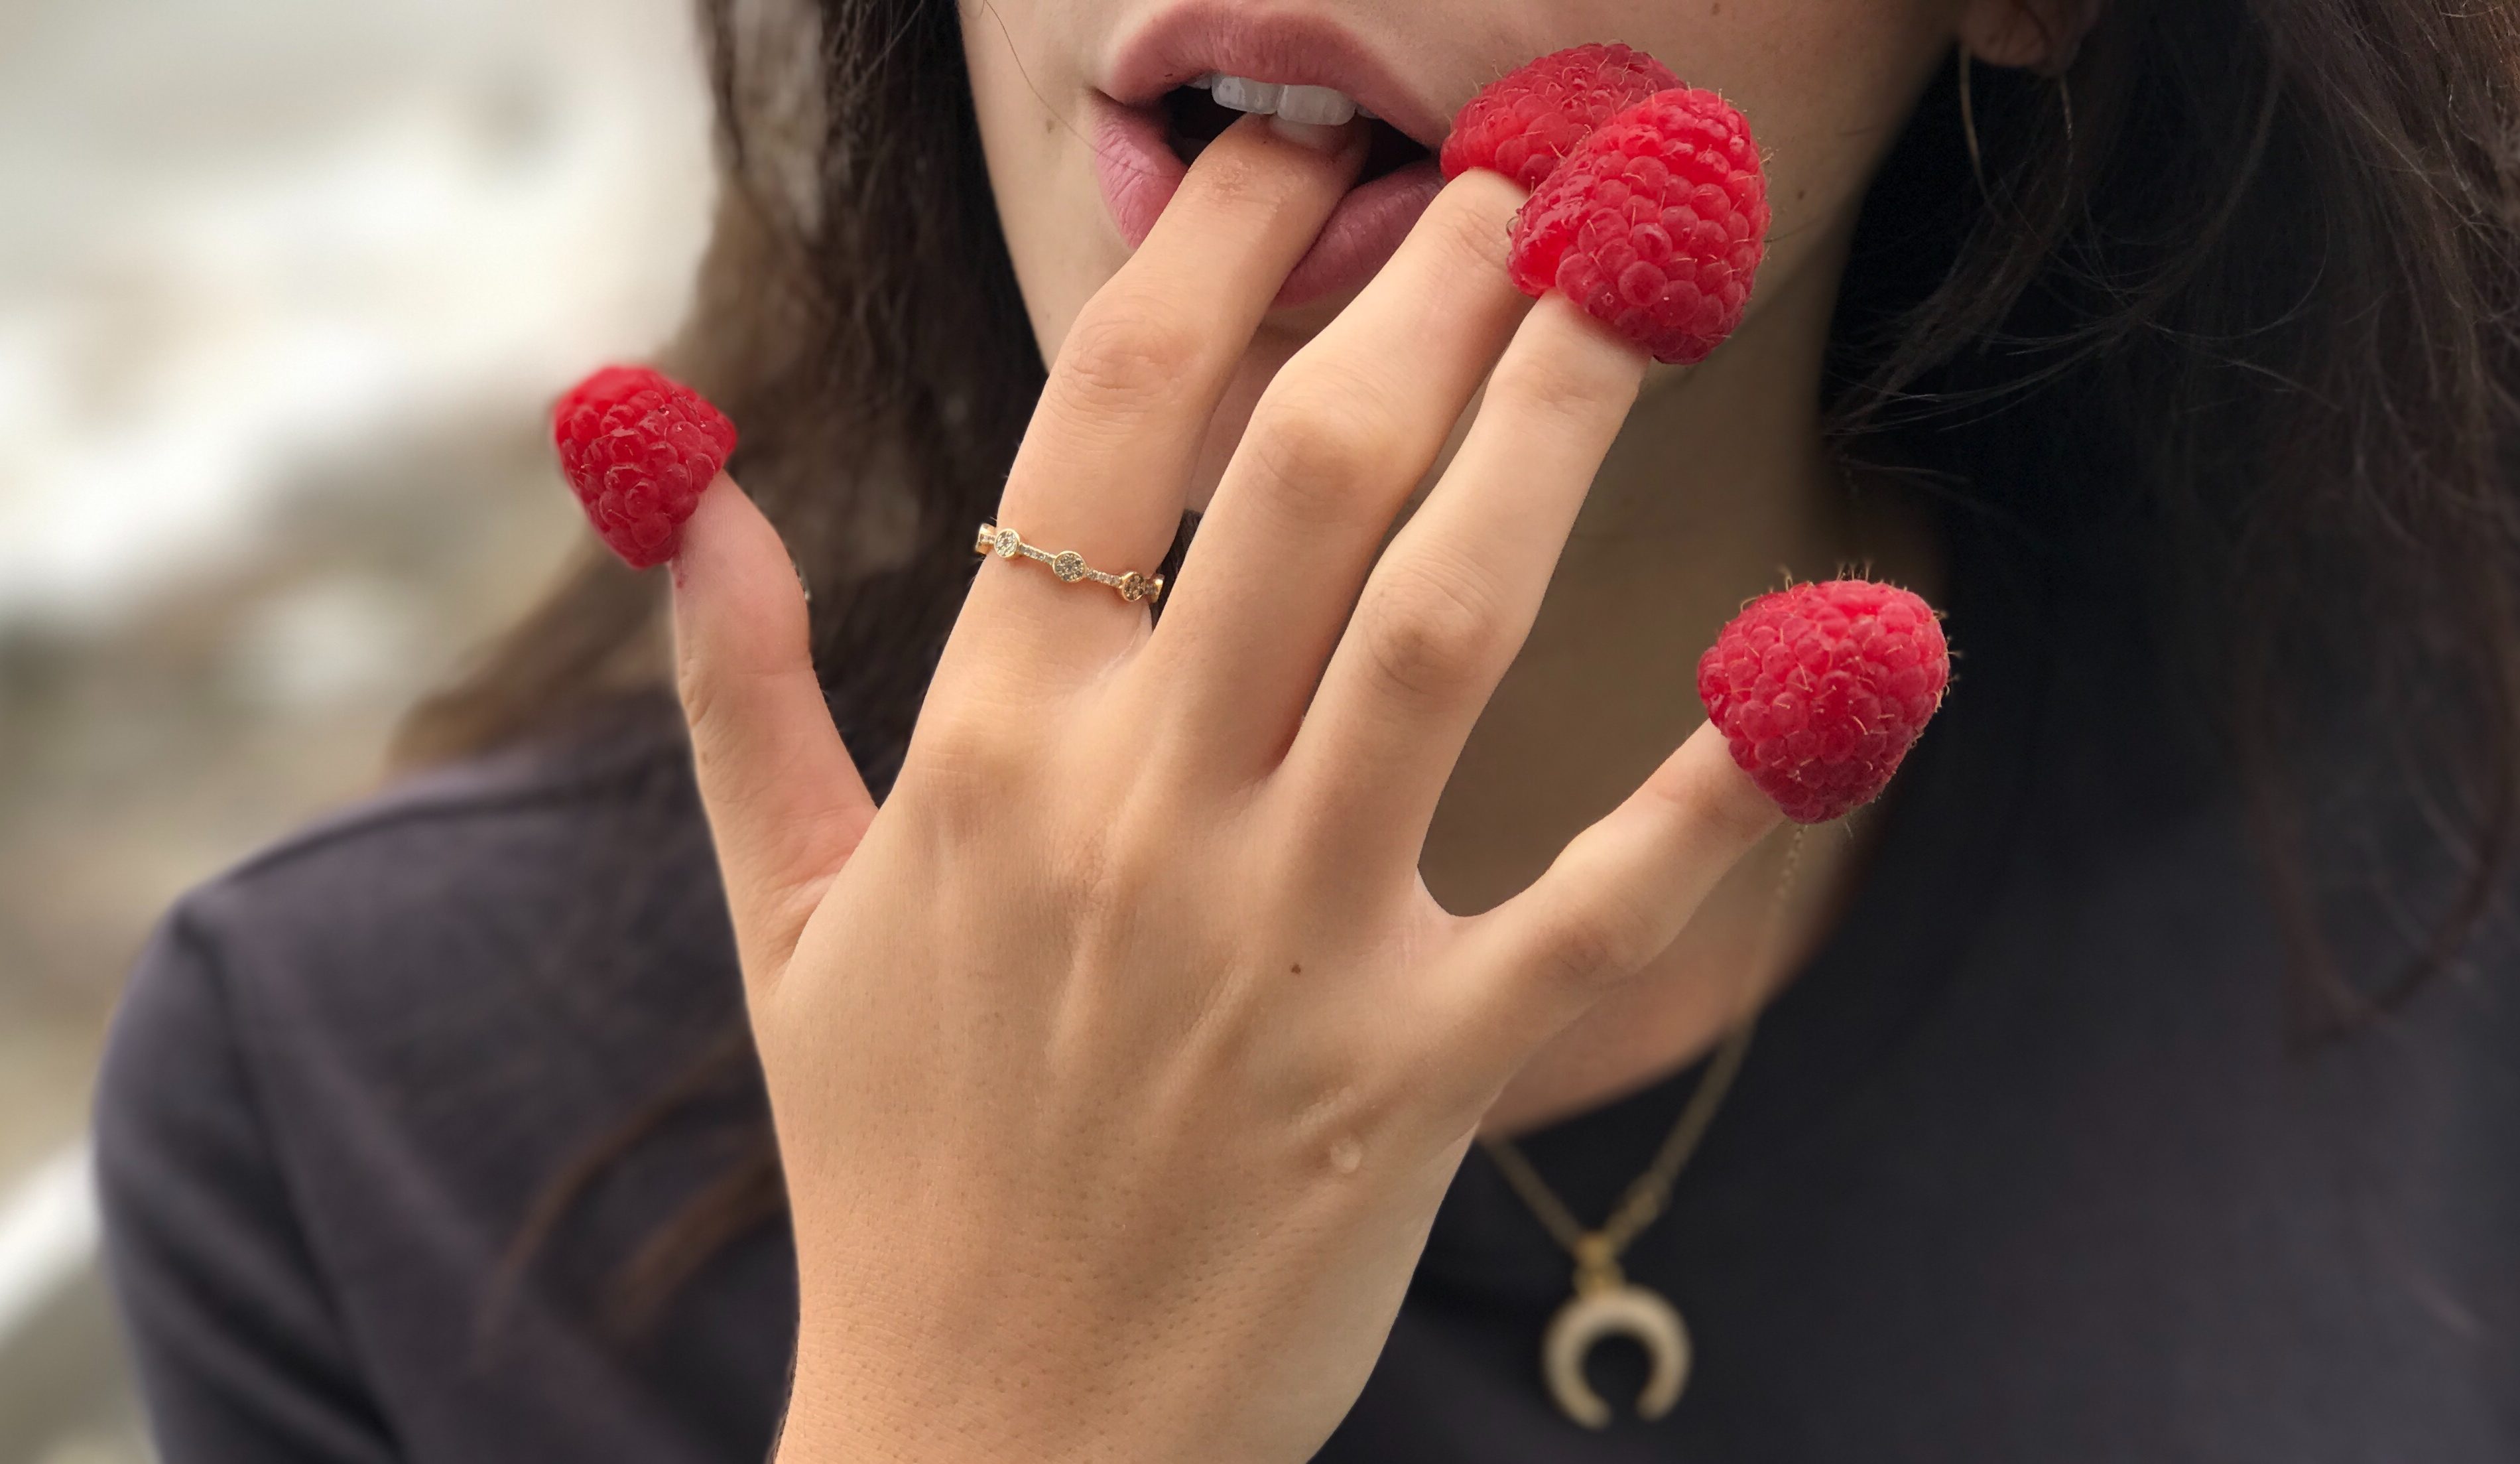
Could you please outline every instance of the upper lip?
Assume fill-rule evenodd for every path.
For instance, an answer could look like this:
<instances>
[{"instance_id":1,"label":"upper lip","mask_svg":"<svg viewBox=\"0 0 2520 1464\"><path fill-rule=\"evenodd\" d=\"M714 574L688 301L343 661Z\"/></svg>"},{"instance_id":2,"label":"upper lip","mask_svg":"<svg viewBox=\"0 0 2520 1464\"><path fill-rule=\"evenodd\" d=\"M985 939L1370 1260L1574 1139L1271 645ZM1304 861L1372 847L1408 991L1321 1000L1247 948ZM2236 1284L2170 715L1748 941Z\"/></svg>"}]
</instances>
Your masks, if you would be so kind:
<instances>
[{"instance_id":1,"label":"upper lip","mask_svg":"<svg viewBox=\"0 0 2520 1464\"><path fill-rule=\"evenodd\" d=\"M1123 41L1102 89L1113 101L1133 109L1150 106L1167 92L1206 73L1226 73L1266 82L1332 87L1431 152L1440 146L1450 121L1418 99L1390 67L1336 22L1317 15L1261 13L1249 0L1169 6Z\"/></svg>"}]
</instances>

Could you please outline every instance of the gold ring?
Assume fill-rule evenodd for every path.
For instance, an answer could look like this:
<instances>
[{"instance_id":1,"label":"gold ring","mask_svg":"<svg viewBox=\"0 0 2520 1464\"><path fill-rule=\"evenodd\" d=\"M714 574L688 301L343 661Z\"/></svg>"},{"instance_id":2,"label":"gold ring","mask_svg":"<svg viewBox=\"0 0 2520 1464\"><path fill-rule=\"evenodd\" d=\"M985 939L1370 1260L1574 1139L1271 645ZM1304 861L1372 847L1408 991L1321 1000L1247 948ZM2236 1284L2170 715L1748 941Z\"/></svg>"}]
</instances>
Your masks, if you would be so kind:
<instances>
[{"instance_id":1,"label":"gold ring","mask_svg":"<svg viewBox=\"0 0 2520 1464\"><path fill-rule=\"evenodd\" d=\"M1065 582L1092 580L1112 586L1127 602L1153 601L1162 591L1165 579L1159 574L1149 578L1133 570L1117 574L1088 568L1080 554L1070 549L1053 553L1023 542L1016 530L984 522L979 527L973 550L982 554L994 552L1003 558L1026 557L1046 563L1057 577Z\"/></svg>"}]
</instances>

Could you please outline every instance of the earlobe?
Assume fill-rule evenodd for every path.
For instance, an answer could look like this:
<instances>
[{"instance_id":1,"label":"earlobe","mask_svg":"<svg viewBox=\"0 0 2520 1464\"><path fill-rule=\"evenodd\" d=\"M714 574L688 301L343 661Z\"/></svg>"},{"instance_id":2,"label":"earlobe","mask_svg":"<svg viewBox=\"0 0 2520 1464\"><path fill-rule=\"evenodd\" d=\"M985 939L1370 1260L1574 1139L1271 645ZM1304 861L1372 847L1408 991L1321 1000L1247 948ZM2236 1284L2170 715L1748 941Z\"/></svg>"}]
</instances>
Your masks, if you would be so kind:
<instances>
[{"instance_id":1,"label":"earlobe","mask_svg":"<svg viewBox=\"0 0 2520 1464\"><path fill-rule=\"evenodd\" d=\"M1968 0L1961 17L1958 39L1975 59L1991 65L2031 69L2051 76L2067 71L2105 0Z\"/></svg>"}]
</instances>

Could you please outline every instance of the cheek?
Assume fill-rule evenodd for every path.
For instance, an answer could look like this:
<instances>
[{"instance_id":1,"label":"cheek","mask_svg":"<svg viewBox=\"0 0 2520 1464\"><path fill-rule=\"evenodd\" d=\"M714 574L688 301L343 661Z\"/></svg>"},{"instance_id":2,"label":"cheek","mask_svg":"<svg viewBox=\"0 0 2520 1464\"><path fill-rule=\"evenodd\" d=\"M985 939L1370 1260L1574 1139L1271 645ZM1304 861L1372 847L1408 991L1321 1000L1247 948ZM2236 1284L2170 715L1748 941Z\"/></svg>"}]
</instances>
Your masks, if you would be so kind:
<instances>
[{"instance_id":1,"label":"cheek","mask_svg":"<svg viewBox=\"0 0 2520 1464\"><path fill-rule=\"evenodd\" d=\"M1082 134L1085 81L1060 69L1076 51L1061 31L1063 18L1056 7L998 0L987 6L963 6L965 50L978 123L1000 219L1037 341L1046 358L1053 353L1086 300L1126 260L1128 251L1102 205L1090 143Z\"/></svg>"},{"instance_id":2,"label":"cheek","mask_svg":"<svg viewBox=\"0 0 2520 1464\"><path fill-rule=\"evenodd\" d=\"M1674 64L1692 83L1719 88L1749 116L1768 162L1773 223L1768 270L1789 278L1828 252L1852 225L1868 180L1908 121L1916 98L1955 43L1952 6L1939 0L1701 0L1698 25L1673 35L1673 53L1703 62L1697 69Z\"/></svg>"}]
</instances>

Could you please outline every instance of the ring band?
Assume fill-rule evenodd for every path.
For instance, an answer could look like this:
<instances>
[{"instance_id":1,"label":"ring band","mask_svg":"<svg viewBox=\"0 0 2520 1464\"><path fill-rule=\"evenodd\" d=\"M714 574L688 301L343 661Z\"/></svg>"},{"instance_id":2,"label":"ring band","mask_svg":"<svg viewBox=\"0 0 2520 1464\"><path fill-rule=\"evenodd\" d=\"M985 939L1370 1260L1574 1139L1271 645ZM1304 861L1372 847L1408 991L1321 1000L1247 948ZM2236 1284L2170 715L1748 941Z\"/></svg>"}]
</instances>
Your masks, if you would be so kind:
<instances>
[{"instance_id":1,"label":"ring band","mask_svg":"<svg viewBox=\"0 0 2520 1464\"><path fill-rule=\"evenodd\" d=\"M1070 549L1053 553L1023 542L1015 529L984 522L979 527L973 550L984 555L993 552L1003 558L1026 557L1046 563L1058 578L1068 583L1089 579L1112 586L1126 602L1154 601L1164 588L1164 577L1159 574L1149 578L1133 570L1117 574L1088 568L1080 554Z\"/></svg>"}]
</instances>

